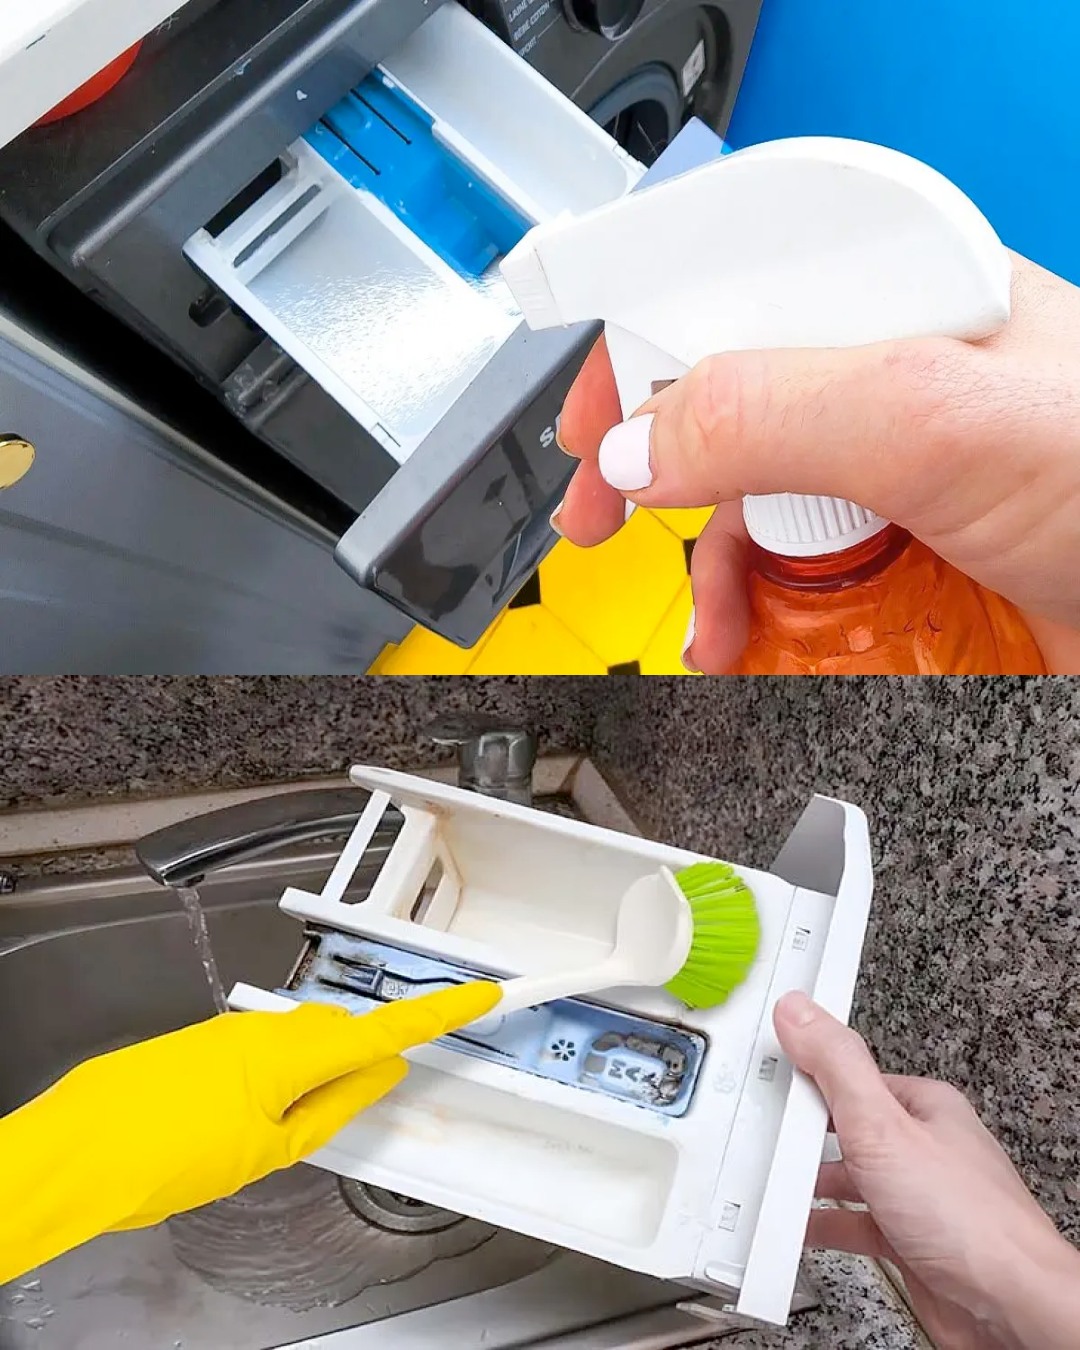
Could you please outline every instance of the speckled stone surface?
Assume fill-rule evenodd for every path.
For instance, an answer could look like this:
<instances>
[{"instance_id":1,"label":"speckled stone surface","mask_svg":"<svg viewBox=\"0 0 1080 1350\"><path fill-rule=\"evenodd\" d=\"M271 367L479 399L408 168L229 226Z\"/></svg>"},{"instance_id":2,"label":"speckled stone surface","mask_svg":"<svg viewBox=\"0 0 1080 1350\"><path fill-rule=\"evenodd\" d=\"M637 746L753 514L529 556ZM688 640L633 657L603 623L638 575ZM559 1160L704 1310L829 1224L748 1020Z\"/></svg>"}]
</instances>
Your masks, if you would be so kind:
<instances>
[{"instance_id":1,"label":"speckled stone surface","mask_svg":"<svg viewBox=\"0 0 1080 1350\"><path fill-rule=\"evenodd\" d=\"M860 1258L828 1253L811 1253L807 1260L807 1274L820 1295L821 1309L795 1316L785 1330L758 1329L736 1333L717 1342L714 1350L927 1350L928 1344L894 1292L870 1263Z\"/></svg>"},{"instance_id":2,"label":"speckled stone surface","mask_svg":"<svg viewBox=\"0 0 1080 1350\"><path fill-rule=\"evenodd\" d=\"M255 784L336 771L358 757L406 767L435 758L421 733L429 716L464 707L503 713L542 729L548 749L590 749L643 825L656 837L767 866L812 792L825 791L859 803L868 813L875 847L877 890L855 1016L886 1068L947 1078L965 1090L1020 1166L1038 1196L1074 1241L1080 1235L1080 812L1080 682L992 680L496 680L150 679L0 680L0 805ZM907 1350L920 1344L914 1329L860 1262L814 1256L811 1269L825 1306L782 1332L741 1333L723 1346L801 1350Z\"/></svg>"},{"instance_id":3,"label":"speckled stone surface","mask_svg":"<svg viewBox=\"0 0 1080 1350\"><path fill-rule=\"evenodd\" d=\"M590 683L560 678L478 679L410 679L262 677L80 677L30 678L0 677L0 806L77 801L113 795L155 795L194 790L255 785L334 773L369 758L391 767L411 767L451 756L449 751L436 751L423 732L431 718L466 710L503 715L541 732L541 752L579 749L586 746L593 719Z\"/></svg>"},{"instance_id":4,"label":"speckled stone surface","mask_svg":"<svg viewBox=\"0 0 1080 1350\"><path fill-rule=\"evenodd\" d=\"M857 802L869 816L876 860L876 893L854 1016L887 1070L946 1078L963 1089L1017 1162L1038 1197L1073 1241L1080 1239L1080 737L1080 680L768 680L623 681L600 715L596 736L600 765L617 778L629 808L655 836L752 864L767 865L814 790Z\"/></svg>"}]
</instances>

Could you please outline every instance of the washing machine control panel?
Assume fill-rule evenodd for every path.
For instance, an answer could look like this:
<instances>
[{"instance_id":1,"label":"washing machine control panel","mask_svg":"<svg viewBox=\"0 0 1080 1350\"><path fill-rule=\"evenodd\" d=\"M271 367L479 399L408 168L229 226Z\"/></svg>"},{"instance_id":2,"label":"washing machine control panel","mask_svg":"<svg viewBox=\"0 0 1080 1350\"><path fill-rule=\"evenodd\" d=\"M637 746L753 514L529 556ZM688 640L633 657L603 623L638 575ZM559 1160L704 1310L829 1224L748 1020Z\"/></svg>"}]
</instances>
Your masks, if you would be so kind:
<instances>
[{"instance_id":1,"label":"washing machine control panel","mask_svg":"<svg viewBox=\"0 0 1080 1350\"><path fill-rule=\"evenodd\" d=\"M475 14L500 32L521 55L529 56L546 33L558 23L578 33L594 33L613 41L625 35L645 9L646 0L475 0L467 6Z\"/></svg>"},{"instance_id":2,"label":"washing machine control panel","mask_svg":"<svg viewBox=\"0 0 1080 1350\"><path fill-rule=\"evenodd\" d=\"M496 19L515 48L524 52L532 47L549 27L562 19L578 30L594 32L612 40L622 37L642 13L647 0L480 0L469 7L480 17L488 21Z\"/></svg>"}]
</instances>

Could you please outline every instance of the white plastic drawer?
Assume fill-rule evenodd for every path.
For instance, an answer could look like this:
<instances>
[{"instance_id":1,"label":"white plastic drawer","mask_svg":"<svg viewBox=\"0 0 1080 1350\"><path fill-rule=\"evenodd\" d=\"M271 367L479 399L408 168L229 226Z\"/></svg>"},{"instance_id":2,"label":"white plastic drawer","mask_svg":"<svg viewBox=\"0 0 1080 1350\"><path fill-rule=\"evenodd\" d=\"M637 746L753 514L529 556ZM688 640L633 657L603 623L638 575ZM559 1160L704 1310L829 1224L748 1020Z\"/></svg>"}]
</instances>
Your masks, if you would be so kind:
<instances>
[{"instance_id":1,"label":"white plastic drawer","mask_svg":"<svg viewBox=\"0 0 1080 1350\"><path fill-rule=\"evenodd\" d=\"M604 991L597 1003L694 1031L708 1046L686 1112L670 1114L525 1071L509 1059L469 1057L438 1043L409 1052L414 1071L395 1093L357 1118L310 1161L332 1170L639 1272L726 1292L748 1316L782 1324L788 1316L826 1133L827 1109L816 1088L786 1061L772 1025L772 1009L785 991L801 988L842 1019L850 1012L872 890L872 871L865 817L852 805L815 798L771 871L737 868L756 895L762 930L761 950L746 981L721 1008L680 1010L664 992L639 988ZM280 907L320 932L349 933L480 970L511 974L582 965L610 943L619 897L636 879L664 865L676 870L699 860L694 854L394 772L355 767L351 778L373 796L321 893L286 889ZM382 814L393 803L406 821L364 902L351 904L344 890ZM229 999L237 1010L288 1010L297 1004L284 995L238 984Z\"/></svg>"},{"instance_id":2,"label":"white plastic drawer","mask_svg":"<svg viewBox=\"0 0 1080 1350\"><path fill-rule=\"evenodd\" d=\"M216 237L203 228L184 246L187 257L369 431L399 464L407 459L522 321L496 261L476 275L455 266L401 212L349 176L304 138L282 156L282 179ZM465 175L528 227L566 210L578 212L620 197L634 187L644 169L583 113L454 0L439 8L371 78L431 121L431 140ZM311 135L325 133L325 119Z\"/></svg>"}]
</instances>

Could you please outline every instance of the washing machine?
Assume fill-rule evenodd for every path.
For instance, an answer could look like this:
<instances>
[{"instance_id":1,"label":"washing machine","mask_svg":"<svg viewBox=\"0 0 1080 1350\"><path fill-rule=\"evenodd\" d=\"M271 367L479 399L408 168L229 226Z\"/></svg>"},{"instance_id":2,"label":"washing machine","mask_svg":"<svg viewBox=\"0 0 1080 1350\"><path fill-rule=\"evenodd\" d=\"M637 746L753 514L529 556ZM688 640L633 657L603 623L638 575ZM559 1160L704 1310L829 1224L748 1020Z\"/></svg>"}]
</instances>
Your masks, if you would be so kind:
<instances>
[{"instance_id":1,"label":"washing machine","mask_svg":"<svg viewBox=\"0 0 1080 1350\"><path fill-rule=\"evenodd\" d=\"M525 583L555 540L548 523L573 467L554 446L556 415L595 333L586 329L530 334L496 291L497 259L536 219L593 206L633 189L645 169L691 116L724 132L756 27L760 0L192 0L145 41L131 70L105 97L71 117L30 129L0 151L0 207L9 289L32 271L29 254L48 269L56 321L71 326L100 360L122 350L125 381L181 423L200 386L232 422L247 477L291 498L337 537L336 560L358 584L394 610L459 645L470 646ZM463 202L469 221L465 246L446 219Z\"/></svg>"},{"instance_id":2,"label":"washing machine","mask_svg":"<svg viewBox=\"0 0 1080 1350\"><path fill-rule=\"evenodd\" d=\"M514 49L602 124L635 157L649 166L690 116L696 116L721 133L725 132L757 19L757 8L696 0L562 0L478 0L469 7L500 33Z\"/></svg>"}]
</instances>

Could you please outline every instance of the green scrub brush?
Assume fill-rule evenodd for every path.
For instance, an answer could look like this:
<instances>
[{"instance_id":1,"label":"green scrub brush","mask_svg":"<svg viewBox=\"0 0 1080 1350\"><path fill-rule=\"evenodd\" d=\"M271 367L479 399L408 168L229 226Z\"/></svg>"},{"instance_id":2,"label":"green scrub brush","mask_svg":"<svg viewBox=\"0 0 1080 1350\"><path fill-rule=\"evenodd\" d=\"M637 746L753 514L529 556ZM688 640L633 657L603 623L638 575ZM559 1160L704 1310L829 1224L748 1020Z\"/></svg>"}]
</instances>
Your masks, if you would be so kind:
<instances>
[{"instance_id":1,"label":"green scrub brush","mask_svg":"<svg viewBox=\"0 0 1080 1350\"><path fill-rule=\"evenodd\" d=\"M760 929L753 894L732 868L721 862L701 862L674 874L665 868L639 879L626 891L620 903L614 948L603 961L586 968L507 980L503 985L500 1012L511 1012L559 999L581 996L604 989L631 985L662 986L692 1008L710 1008L722 1003L749 973L759 945Z\"/></svg>"},{"instance_id":2,"label":"green scrub brush","mask_svg":"<svg viewBox=\"0 0 1080 1350\"><path fill-rule=\"evenodd\" d=\"M692 1008L709 1008L724 1002L732 991L745 980L756 956L760 941L760 924L753 894L732 867L720 862L701 862L676 872L673 877L690 907L693 923L692 937L687 957L676 974L664 984L668 991Z\"/></svg>"}]
</instances>

